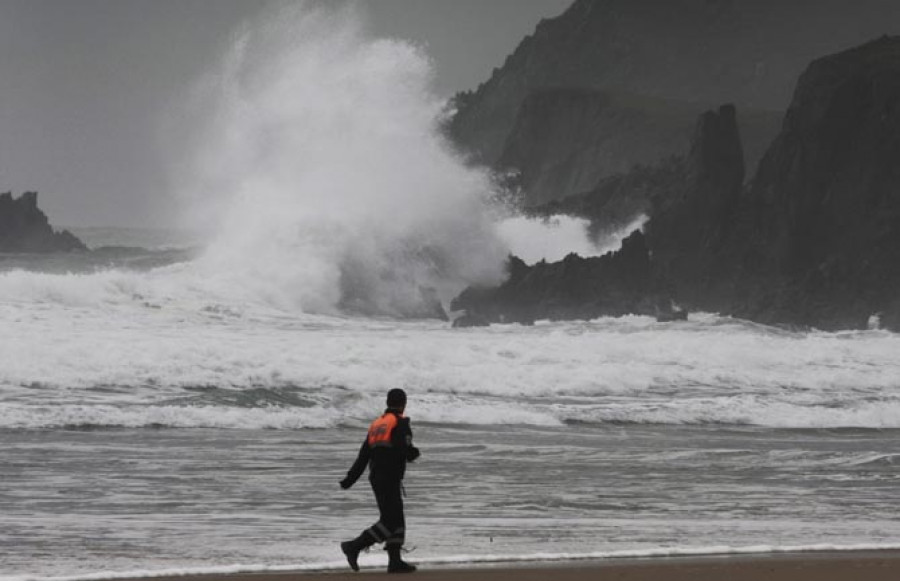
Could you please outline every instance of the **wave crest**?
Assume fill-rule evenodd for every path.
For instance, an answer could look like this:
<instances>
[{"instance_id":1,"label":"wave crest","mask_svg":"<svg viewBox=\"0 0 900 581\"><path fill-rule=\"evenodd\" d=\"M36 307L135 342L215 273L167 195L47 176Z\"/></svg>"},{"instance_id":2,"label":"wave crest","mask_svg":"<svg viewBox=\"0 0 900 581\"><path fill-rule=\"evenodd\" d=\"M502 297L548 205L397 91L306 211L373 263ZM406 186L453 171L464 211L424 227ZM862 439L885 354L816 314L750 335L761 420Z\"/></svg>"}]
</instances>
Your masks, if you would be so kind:
<instances>
[{"instance_id":1,"label":"wave crest","mask_svg":"<svg viewBox=\"0 0 900 581\"><path fill-rule=\"evenodd\" d=\"M226 285L250 286L272 303L306 312L333 313L343 306L369 314L408 315L423 312L423 288L446 299L471 283L493 284L502 280L506 249L496 235L485 201L492 185L486 172L466 166L443 139L437 125L444 104L431 93L431 63L421 49L404 41L367 39L361 15L351 6L337 9L303 3L269 13L244 27L219 70L198 88L187 129L191 134L180 181L199 225L210 230L210 245L197 266L210 273L228 273Z\"/></svg>"}]
</instances>

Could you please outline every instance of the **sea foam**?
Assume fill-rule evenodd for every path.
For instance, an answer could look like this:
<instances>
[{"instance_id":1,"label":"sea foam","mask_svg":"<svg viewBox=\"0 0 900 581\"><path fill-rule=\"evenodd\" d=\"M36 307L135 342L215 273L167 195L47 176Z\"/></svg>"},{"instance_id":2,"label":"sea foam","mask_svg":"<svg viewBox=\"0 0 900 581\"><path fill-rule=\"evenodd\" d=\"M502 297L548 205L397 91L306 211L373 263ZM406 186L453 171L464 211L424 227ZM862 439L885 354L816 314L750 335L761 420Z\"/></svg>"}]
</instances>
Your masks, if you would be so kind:
<instances>
[{"instance_id":1,"label":"sea foam","mask_svg":"<svg viewBox=\"0 0 900 581\"><path fill-rule=\"evenodd\" d=\"M0 338L0 427L29 428L60 426L146 426L298 429L331 427L364 420L380 403L386 390L399 385L416 394L415 419L444 424L500 423L545 426L579 423L730 424L781 427L837 427L900 428L900 369L895 355L900 337L886 332L828 333L792 333L712 316L692 315L692 322L662 324L642 317L456 330L440 322L408 322L289 314L250 306L206 306L181 298L157 304L144 304L146 299L123 298L120 304L58 303L5 304L0 309L6 332Z\"/></svg>"},{"instance_id":2,"label":"sea foam","mask_svg":"<svg viewBox=\"0 0 900 581\"><path fill-rule=\"evenodd\" d=\"M900 543L823 544L804 545L708 546L663 547L648 549L601 551L583 553L541 552L521 555L494 555L488 554L454 555L416 560L419 565L446 566L465 568L488 564L497 565L501 564L520 565L530 563L544 563L590 561L598 562L622 559L639 559L677 557L710 557L831 553L870 551L900 551ZM323 560L315 563L301 563L290 565L275 565L253 564L137 570L127 571L105 571L76 575L46 576L26 575L0 576L0 581L98 581L203 575L229 575L245 573L258 573L336 571L346 569L346 561Z\"/></svg>"},{"instance_id":3,"label":"sea foam","mask_svg":"<svg viewBox=\"0 0 900 581\"><path fill-rule=\"evenodd\" d=\"M439 128L444 102L431 91L432 64L421 48L400 40L370 38L356 6L328 7L318 3L302 2L268 12L243 27L223 63L196 88L192 106L180 119L188 148L177 156L191 161L177 164L176 190L182 191L195 219L190 226L208 231L209 245L196 268L221 276L223 285L250 288L279 307L326 314L348 309L369 314L403 315L422 309L422 288L434 289L446 300L469 283L493 284L502 280L507 249L496 235L487 202L493 188L488 172L465 164L443 138Z\"/></svg>"}]
</instances>

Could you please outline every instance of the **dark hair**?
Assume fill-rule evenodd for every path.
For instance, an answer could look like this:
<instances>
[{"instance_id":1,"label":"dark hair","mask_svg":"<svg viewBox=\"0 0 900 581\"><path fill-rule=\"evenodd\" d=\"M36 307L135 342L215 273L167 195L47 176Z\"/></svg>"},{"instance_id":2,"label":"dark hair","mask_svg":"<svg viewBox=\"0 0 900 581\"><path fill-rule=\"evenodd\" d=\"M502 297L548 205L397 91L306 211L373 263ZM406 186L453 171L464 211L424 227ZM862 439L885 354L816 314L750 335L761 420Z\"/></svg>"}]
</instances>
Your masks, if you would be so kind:
<instances>
[{"instance_id":1,"label":"dark hair","mask_svg":"<svg viewBox=\"0 0 900 581\"><path fill-rule=\"evenodd\" d=\"M387 406L390 408L404 408L407 401L407 396L404 390L398 388L394 388L389 391L387 395Z\"/></svg>"}]
</instances>

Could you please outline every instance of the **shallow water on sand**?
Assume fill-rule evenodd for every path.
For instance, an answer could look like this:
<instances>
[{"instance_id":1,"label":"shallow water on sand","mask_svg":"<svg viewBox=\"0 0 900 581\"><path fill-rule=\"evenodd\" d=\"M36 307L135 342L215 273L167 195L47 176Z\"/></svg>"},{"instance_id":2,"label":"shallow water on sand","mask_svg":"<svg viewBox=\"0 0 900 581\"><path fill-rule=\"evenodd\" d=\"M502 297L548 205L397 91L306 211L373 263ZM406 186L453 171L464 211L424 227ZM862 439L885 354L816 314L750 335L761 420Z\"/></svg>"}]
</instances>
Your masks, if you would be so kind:
<instances>
[{"instance_id":1,"label":"shallow water on sand","mask_svg":"<svg viewBox=\"0 0 900 581\"><path fill-rule=\"evenodd\" d=\"M618 425L546 427L418 424L415 435L424 455L409 471L406 487L411 560L426 561L535 555L556 556L679 549L720 550L729 547L889 544L900 536L900 518L892 508L900 478L897 453L900 430L786 430L759 428ZM341 566L337 544L375 521L374 501L364 479L348 492L336 485L353 460L363 427L290 431L260 430L168 429L4 430L0 457L3 575L63 576L107 571L202 570L226 566ZM383 565L381 550L362 557L364 565Z\"/></svg>"}]
</instances>

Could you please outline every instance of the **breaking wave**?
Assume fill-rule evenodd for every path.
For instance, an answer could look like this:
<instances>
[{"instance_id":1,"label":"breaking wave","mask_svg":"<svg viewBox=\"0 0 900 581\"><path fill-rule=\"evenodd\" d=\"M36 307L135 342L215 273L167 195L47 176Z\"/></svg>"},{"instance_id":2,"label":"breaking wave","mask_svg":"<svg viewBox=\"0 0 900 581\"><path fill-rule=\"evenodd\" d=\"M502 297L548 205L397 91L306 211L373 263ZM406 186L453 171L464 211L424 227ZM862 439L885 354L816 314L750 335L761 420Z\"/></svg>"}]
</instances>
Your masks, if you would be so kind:
<instances>
[{"instance_id":1,"label":"breaking wave","mask_svg":"<svg viewBox=\"0 0 900 581\"><path fill-rule=\"evenodd\" d=\"M445 324L304 316L222 309L187 311L170 306L133 308L54 305L17 311L22 321L9 324L15 335L0 337L0 428L80 427L212 427L242 429L289 429L326 428L363 422L382 405L384 391L398 385L413 394L409 412L418 421L446 424L514 424L552 427L568 424L719 424L797 428L900 428L900 364L895 357L900 337L879 331L848 333L790 333L713 316L695 315L684 323L659 323L642 317L462 330L449 329Z\"/></svg>"},{"instance_id":2,"label":"breaking wave","mask_svg":"<svg viewBox=\"0 0 900 581\"><path fill-rule=\"evenodd\" d=\"M189 151L178 154L191 162L172 165L180 168L177 184L192 209L193 227L207 230L210 244L196 267L224 278L223 285L252 287L281 306L317 313L354 312L402 316L421 312L429 292L446 300L470 283L492 284L501 281L507 249L497 237L486 201L493 187L486 171L466 166L443 138L438 127L444 103L431 90L431 62L421 49L405 41L369 38L358 6L326 7L319 3L302 2L270 12L243 27L219 69L198 85L192 107L180 119Z\"/></svg>"}]
</instances>

